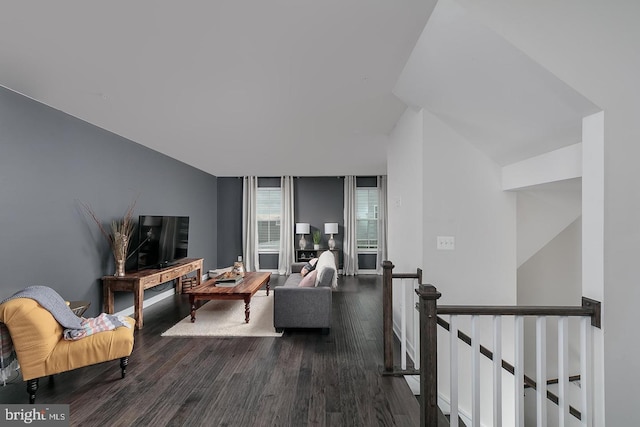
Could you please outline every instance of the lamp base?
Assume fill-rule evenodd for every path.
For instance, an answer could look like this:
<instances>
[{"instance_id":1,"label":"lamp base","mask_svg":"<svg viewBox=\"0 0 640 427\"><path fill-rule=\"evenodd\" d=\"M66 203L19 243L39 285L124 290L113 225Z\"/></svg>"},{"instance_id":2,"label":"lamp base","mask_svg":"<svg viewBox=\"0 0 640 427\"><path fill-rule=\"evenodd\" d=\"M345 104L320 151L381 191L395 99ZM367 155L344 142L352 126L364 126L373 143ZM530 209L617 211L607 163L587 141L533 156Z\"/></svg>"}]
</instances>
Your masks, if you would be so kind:
<instances>
[{"instance_id":1,"label":"lamp base","mask_svg":"<svg viewBox=\"0 0 640 427\"><path fill-rule=\"evenodd\" d=\"M331 236L329 240L328 241L328 246L330 250L336 249L335 248L335 241L333 237L333 234L331 234Z\"/></svg>"},{"instance_id":2,"label":"lamp base","mask_svg":"<svg viewBox=\"0 0 640 427\"><path fill-rule=\"evenodd\" d=\"M300 240L299 242L299 246L300 250L302 250L306 249L307 242L303 235Z\"/></svg>"}]
</instances>

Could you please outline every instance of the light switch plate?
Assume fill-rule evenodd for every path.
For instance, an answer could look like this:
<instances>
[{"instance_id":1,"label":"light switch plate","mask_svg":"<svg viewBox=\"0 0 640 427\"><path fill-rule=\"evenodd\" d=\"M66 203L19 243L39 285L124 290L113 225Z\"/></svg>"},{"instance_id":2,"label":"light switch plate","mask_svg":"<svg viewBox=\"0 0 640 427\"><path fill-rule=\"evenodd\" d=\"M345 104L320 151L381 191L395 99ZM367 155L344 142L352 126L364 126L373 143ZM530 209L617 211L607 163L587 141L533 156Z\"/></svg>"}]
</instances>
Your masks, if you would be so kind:
<instances>
[{"instance_id":1,"label":"light switch plate","mask_svg":"<svg viewBox=\"0 0 640 427\"><path fill-rule=\"evenodd\" d=\"M453 236L437 236L437 250L455 250L455 237Z\"/></svg>"}]
</instances>

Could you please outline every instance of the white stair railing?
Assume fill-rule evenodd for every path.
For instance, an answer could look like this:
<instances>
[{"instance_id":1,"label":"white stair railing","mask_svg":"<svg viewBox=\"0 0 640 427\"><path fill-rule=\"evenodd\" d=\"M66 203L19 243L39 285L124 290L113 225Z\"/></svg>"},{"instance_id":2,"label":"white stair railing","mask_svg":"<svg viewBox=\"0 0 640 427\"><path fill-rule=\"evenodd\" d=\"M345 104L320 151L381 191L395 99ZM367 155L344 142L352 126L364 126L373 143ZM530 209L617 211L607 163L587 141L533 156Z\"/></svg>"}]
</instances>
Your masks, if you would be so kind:
<instances>
[{"instance_id":1,"label":"white stair railing","mask_svg":"<svg viewBox=\"0 0 640 427\"><path fill-rule=\"evenodd\" d=\"M480 426L481 412L489 409L481 408L480 399L483 387L481 383L481 355L491 359L493 400L492 415L492 426L510 425L525 426L524 391L525 386L536 390L536 426L547 426L549 401L558 405L558 426L570 426L571 418L579 420L582 426L591 427L593 423L592 385L592 336L594 327L599 327L599 303L584 297L582 306L531 307L513 306L437 306L438 324L449 330L450 388L450 401L452 425L457 425L455 419L460 411L459 386L459 368L458 343L461 339L471 347L471 377L466 385L471 388L470 415L472 426ZM525 343L524 320L527 316L535 318L536 381L525 375L524 362ZM570 342L569 317L580 317L580 335L579 339L580 375L573 375L569 372L570 358L569 346ZM502 369L514 374L514 420L503 420ZM514 318L513 338L506 341L513 342L513 365L503 360L502 344L505 340L502 331L502 320L505 316ZM557 321L558 348L556 357L547 354L547 325L553 326L553 321ZM480 321L484 317L489 317L492 322L492 351L482 344ZM569 383L579 379L581 398L577 409L570 405ZM548 360L551 356L558 359L558 380L548 378ZM458 330L462 317L470 319L471 337ZM550 391L547 384L558 382L557 394ZM449 314L449 323L439 316Z\"/></svg>"},{"instance_id":2,"label":"white stair railing","mask_svg":"<svg viewBox=\"0 0 640 427\"><path fill-rule=\"evenodd\" d=\"M438 396L437 379L437 334L434 328L436 323L449 331L449 396L451 425L457 426L460 412L460 387L470 387L471 399L467 408L473 426L480 426L481 413L491 412L492 426L509 425L524 426L525 420L524 390L529 387L536 391L536 422L538 426L546 426L550 401L558 406L558 426L575 425L576 418L583 427L593 427L593 328L600 328L600 302L583 297L581 306L454 306L436 305L440 294L434 286L421 284L422 272L419 268L416 274L392 274L393 264L385 260L383 281L384 303L385 367L383 374L403 375L415 373L407 369L408 329L412 323L421 333L413 332L413 338L420 336L420 345L412 341L414 366L420 369L421 425L436 425ZM387 347L393 338L392 301L394 282L400 284L396 293L401 299L399 308L402 314L410 312L407 291L417 287L419 318L415 321L402 317L396 323L399 327L401 370L393 368L393 353ZM535 380L525 374L524 358L525 350L525 318L535 319L536 375ZM580 375L570 375L570 342L569 321L571 317L580 317L579 357ZM553 321L557 321L558 347L557 357L558 379L548 379L547 325L553 326ZM513 375L514 392L513 397L514 418L504 419L503 370ZM472 368L470 379L461 378L459 371L461 360L459 348L460 340L471 347L470 363ZM569 382L579 380L580 398L576 405L578 410L570 404ZM491 360L491 385L482 384L481 366L485 357ZM482 407L481 392L492 388L492 407ZM504 317L513 318L513 334L505 337L503 330ZM488 337L483 335L481 325L486 319L491 320L492 332ZM506 348L508 354L512 354L514 364L504 361L504 341L512 344L513 348ZM460 324L470 324L471 337L460 331ZM557 384L557 395L548 388L550 383ZM484 338L490 344L491 350L481 344ZM449 323L441 317L449 315Z\"/></svg>"}]
</instances>

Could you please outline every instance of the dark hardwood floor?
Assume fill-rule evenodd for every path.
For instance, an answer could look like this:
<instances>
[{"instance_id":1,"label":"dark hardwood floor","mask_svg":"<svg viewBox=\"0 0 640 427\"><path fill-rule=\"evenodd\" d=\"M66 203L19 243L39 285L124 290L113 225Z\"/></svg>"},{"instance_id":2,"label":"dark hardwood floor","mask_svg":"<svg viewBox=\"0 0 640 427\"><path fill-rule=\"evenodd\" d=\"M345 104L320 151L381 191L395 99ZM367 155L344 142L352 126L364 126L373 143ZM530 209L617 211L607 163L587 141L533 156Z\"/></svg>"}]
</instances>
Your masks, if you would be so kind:
<instances>
[{"instance_id":1,"label":"dark hardwood floor","mask_svg":"<svg viewBox=\"0 0 640 427\"><path fill-rule=\"evenodd\" d=\"M339 277L339 291L334 292L332 328L328 335L322 335L319 330L286 330L282 338L168 338L159 335L189 313L188 299L180 294L144 309L144 328L136 332L134 349L125 379L120 379L119 360L56 375L53 382L42 378L36 403L70 403L71 425L83 426L419 426L419 404L402 378L380 376L383 355L382 340L381 276ZM28 403L26 384L19 378L0 390L0 403ZM285 279L273 274L271 281L272 288Z\"/></svg>"}]
</instances>

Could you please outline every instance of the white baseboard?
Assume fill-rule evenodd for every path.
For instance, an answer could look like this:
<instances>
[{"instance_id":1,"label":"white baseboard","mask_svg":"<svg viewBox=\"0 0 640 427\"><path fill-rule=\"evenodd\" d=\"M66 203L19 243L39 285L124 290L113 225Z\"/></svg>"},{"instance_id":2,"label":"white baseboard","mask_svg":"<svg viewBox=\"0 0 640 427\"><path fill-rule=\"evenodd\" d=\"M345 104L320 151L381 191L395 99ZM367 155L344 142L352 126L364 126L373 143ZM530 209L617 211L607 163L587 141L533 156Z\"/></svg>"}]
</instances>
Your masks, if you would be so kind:
<instances>
[{"instance_id":1,"label":"white baseboard","mask_svg":"<svg viewBox=\"0 0 640 427\"><path fill-rule=\"evenodd\" d=\"M404 378L412 392L416 396L420 395L420 375L405 375ZM439 392L438 397L438 406L444 414L450 414L450 401L446 400ZM473 425L471 418L468 414L463 411L459 411L459 417L465 424L469 426Z\"/></svg>"},{"instance_id":2,"label":"white baseboard","mask_svg":"<svg viewBox=\"0 0 640 427\"><path fill-rule=\"evenodd\" d=\"M154 304L175 294L175 286L171 286L173 287L159 294L147 299L143 301L143 309L148 307ZM118 315L128 316L134 314L134 306L131 306L113 314ZM209 275L208 273L201 274L201 281L204 281L208 279Z\"/></svg>"},{"instance_id":3,"label":"white baseboard","mask_svg":"<svg viewBox=\"0 0 640 427\"><path fill-rule=\"evenodd\" d=\"M360 275L377 275L377 270L371 269L359 269L357 274Z\"/></svg>"},{"instance_id":4,"label":"white baseboard","mask_svg":"<svg viewBox=\"0 0 640 427\"><path fill-rule=\"evenodd\" d=\"M148 307L154 304L175 294L175 288L171 288L161 293L143 301L143 309ZM134 314L134 306L130 306L114 314L116 315L129 316Z\"/></svg>"},{"instance_id":5,"label":"white baseboard","mask_svg":"<svg viewBox=\"0 0 640 427\"><path fill-rule=\"evenodd\" d=\"M407 353L407 357L415 364L416 351L411 341L407 340L406 345ZM400 341L401 337L401 327L394 318L392 328L393 328L393 332L396 338Z\"/></svg>"}]
</instances>

